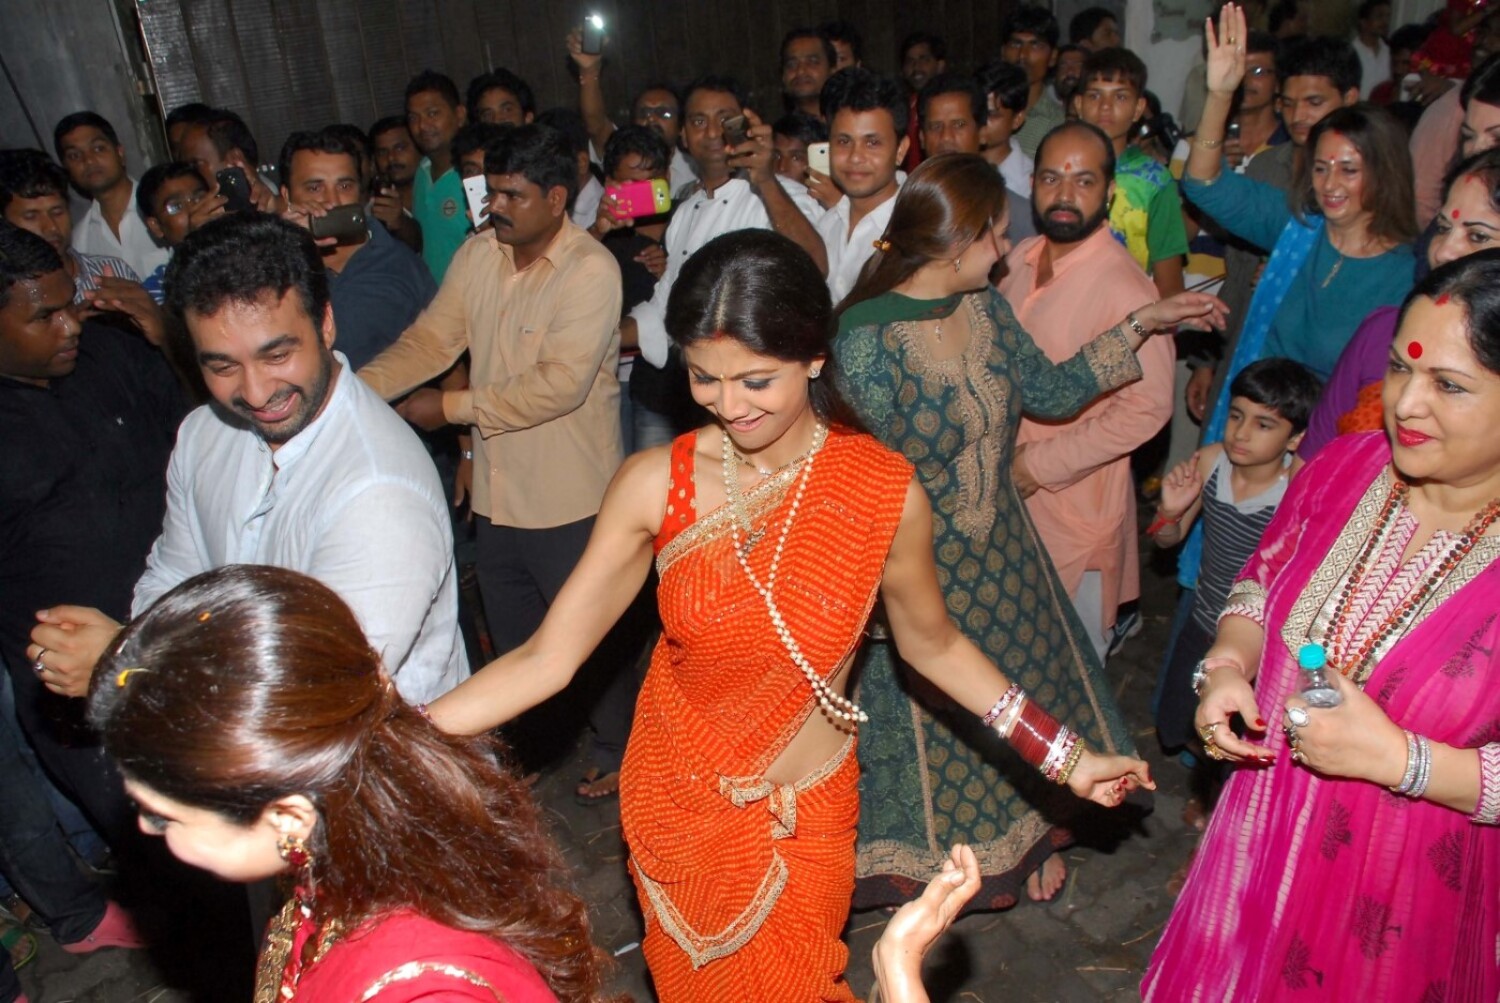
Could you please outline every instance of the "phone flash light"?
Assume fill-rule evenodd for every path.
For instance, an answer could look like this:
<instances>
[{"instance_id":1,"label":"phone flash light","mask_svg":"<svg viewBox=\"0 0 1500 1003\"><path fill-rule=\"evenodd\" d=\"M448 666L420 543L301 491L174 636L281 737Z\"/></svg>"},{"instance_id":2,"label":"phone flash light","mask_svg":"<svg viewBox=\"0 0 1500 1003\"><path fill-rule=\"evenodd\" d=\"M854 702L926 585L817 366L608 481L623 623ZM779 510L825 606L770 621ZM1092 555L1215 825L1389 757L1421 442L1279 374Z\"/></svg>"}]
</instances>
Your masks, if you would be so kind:
<instances>
[{"instance_id":1,"label":"phone flash light","mask_svg":"<svg viewBox=\"0 0 1500 1003\"><path fill-rule=\"evenodd\" d=\"M588 19L590 24L597 30L602 30L604 26L604 20L601 15L596 13L589 15Z\"/></svg>"}]
</instances>

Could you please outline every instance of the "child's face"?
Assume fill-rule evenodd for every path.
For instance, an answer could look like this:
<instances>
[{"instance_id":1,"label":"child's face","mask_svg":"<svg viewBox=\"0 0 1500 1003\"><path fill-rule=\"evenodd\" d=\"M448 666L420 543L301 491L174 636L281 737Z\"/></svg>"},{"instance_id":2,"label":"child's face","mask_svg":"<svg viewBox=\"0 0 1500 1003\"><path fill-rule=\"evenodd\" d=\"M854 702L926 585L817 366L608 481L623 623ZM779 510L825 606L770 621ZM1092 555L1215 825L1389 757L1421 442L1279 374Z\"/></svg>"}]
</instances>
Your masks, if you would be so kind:
<instances>
[{"instance_id":1,"label":"child's face","mask_svg":"<svg viewBox=\"0 0 1500 1003\"><path fill-rule=\"evenodd\" d=\"M980 130L981 145L986 148L1007 147L1011 138L1018 125L1017 120L1018 114L1024 122L1024 111L1018 112L1005 108L992 94L987 96L988 108L986 124Z\"/></svg>"},{"instance_id":2,"label":"child's face","mask_svg":"<svg viewBox=\"0 0 1500 1003\"><path fill-rule=\"evenodd\" d=\"M1112 140L1118 142L1128 136L1134 123L1146 114L1146 103L1131 84L1121 81L1112 81L1095 78L1084 83L1075 98L1075 107L1080 118L1102 130Z\"/></svg>"},{"instance_id":3,"label":"child's face","mask_svg":"<svg viewBox=\"0 0 1500 1003\"><path fill-rule=\"evenodd\" d=\"M1291 422L1269 407L1254 402L1243 396L1236 396L1231 399L1223 442L1231 465L1242 467L1279 463L1288 451L1296 449L1302 439L1302 433L1294 431Z\"/></svg>"},{"instance_id":4,"label":"child's face","mask_svg":"<svg viewBox=\"0 0 1500 1003\"><path fill-rule=\"evenodd\" d=\"M776 133L773 137L773 162L776 174L803 184L807 181L807 144L798 138Z\"/></svg>"}]
</instances>

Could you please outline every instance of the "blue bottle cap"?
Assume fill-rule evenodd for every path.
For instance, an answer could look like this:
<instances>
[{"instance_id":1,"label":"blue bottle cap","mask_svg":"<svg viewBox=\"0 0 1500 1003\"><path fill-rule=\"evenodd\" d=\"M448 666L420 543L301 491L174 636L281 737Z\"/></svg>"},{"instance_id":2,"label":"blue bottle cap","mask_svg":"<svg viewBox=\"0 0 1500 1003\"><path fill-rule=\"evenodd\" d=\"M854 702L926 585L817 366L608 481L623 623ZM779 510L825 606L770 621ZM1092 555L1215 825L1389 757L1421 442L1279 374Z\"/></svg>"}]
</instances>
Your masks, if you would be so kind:
<instances>
[{"instance_id":1,"label":"blue bottle cap","mask_svg":"<svg viewBox=\"0 0 1500 1003\"><path fill-rule=\"evenodd\" d=\"M1301 646L1298 652L1298 664L1302 669L1307 670L1322 669L1326 664L1326 651L1322 645L1310 643Z\"/></svg>"}]
</instances>

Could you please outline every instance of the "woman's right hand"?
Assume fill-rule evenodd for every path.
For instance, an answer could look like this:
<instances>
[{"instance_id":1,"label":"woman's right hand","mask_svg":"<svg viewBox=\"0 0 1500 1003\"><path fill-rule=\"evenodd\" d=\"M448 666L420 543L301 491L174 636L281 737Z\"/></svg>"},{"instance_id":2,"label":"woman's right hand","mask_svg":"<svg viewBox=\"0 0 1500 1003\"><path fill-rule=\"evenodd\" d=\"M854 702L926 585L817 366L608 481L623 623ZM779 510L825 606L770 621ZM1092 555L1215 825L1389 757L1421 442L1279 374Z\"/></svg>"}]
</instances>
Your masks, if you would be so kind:
<instances>
[{"instance_id":1,"label":"woman's right hand","mask_svg":"<svg viewBox=\"0 0 1500 1003\"><path fill-rule=\"evenodd\" d=\"M1218 29L1216 33L1212 17L1206 19L1205 28L1207 39L1206 81L1208 92L1228 96L1234 94L1241 84L1246 73L1246 47L1248 28L1243 10L1238 4L1227 4L1220 10Z\"/></svg>"},{"instance_id":2,"label":"woman's right hand","mask_svg":"<svg viewBox=\"0 0 1500 1003\"><path fill-rule=\"evenodd\" d=\"M1218 750L1220 759L1233 762L1269 763L1273 758L1265 747L1247 741L1235 735L1230 726L1233 715L1239 714L1249 730L1264 733L1267 726L1256 702L1253 688L1239 668L1230 663L1213 668L1206 675L1194 721L1195 727L1201 739L1205 729L1210 728L1212 741L1204 740L1205 747Z\"/></svg>"},{"instance_id":3,"label":"woman's right hand","mask_svg":"<svg viewBox=\"0 0 1500 1003\"><path fill-rule=\"evenodd\" d=\"M1221 330L1227 322L1229 309L1222 300L1209 294L1197 292L1182 292L1163 300L1150 304L1135 311L1136 318L1149 333L1171 333L1179 323L1189 320L1199 320Z\"/></svg>"}]
</instances>

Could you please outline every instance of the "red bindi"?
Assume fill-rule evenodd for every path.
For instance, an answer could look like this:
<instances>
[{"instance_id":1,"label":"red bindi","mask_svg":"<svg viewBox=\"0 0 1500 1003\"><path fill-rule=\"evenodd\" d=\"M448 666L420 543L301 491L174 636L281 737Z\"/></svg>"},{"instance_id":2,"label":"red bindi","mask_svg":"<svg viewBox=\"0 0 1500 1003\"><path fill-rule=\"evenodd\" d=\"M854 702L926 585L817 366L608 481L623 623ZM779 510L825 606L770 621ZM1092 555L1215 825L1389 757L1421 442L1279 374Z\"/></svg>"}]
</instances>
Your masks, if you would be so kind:
<instances>
[{"instance_id":1,"label":"red bindi","mask_svg":"<svg viewBox=\"0 0 1500 1003\"><path fill-rule=\"evenodd\" d=\"M1458 220L1460 216L1460 211L1456 209L1451 211L1451 216L1453 220Z\"/></svg>"},{"instance_id":2,"label":"red bindi","mask_svg":"<svg viewBox=\"0 0 1500 1003\"><path fill-rule=\"evenodd\" d=\"M1407 350L1408 354L1413 360L1420 359L1423 353L1423 348L1420 342L1416 341L1410 342Z\"/></svg>"}]
</instances>

